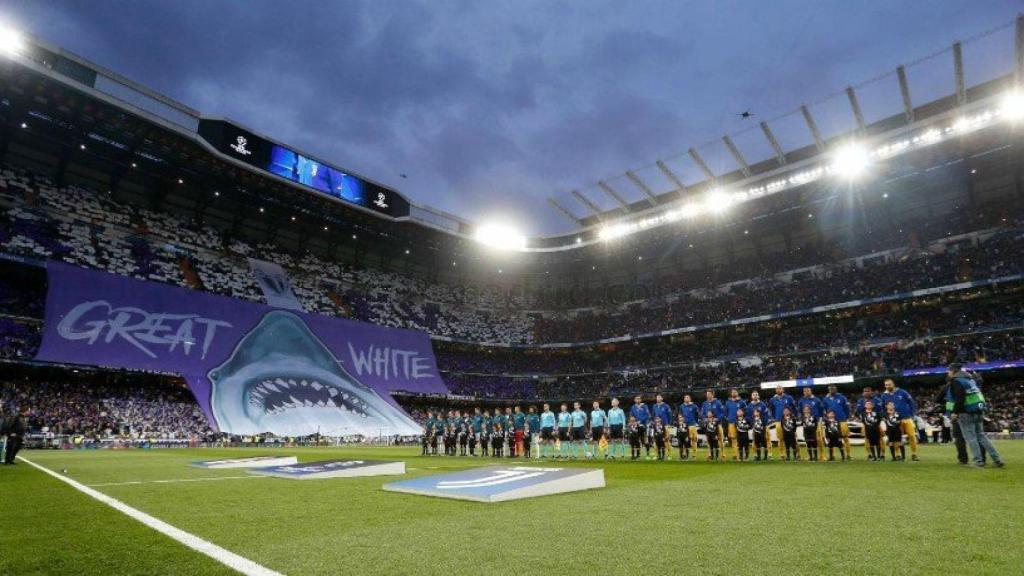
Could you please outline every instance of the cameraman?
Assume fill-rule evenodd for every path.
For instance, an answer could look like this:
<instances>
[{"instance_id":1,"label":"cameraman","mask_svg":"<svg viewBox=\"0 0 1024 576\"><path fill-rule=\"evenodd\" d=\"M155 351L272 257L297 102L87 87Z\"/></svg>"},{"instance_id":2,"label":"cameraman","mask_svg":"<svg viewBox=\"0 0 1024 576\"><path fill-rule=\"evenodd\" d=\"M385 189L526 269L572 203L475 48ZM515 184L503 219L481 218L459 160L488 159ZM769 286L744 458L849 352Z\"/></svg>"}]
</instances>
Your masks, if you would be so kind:
<instances>
[{"instance_id":1,"label":"cameraman","mask_svg":"<svg viewBox=\"0 0 1024 576\"><path fill-rule=\"evenodd\" d=\"M15 464L15 458L23 443L24 436L28 427L27 419L30 411L28 407L22 407L18 413L10 418L5 424L3 432L7 434L7 438L4 464L9 465Z\"/></svg>"},{"instance_id":2,"label":"cameraman","mask_svg":"<svg viewBox=\"0 0 1024 576\"><path fill-rule=\"evenodd\" d=\"M977 467L985 467L984 455L986 451L997 468L1005 465L998 452L983 430L984 414L987 407L979 385L980 377L973 373L964 371L959 363L955 363L948 366L947 373L949 381L945 402L955 421Z\"/></svg>"},{"instance_id":3,"label":"cameraman","mask_svg":"<svg viewBox=\"0 0 1024 576\"><path fill-rule=\"evenodd\" d=\"M947 372L946 384L939 391L934 401L936 406L934 412L940 413L943 418L950 423L952 439L956 449L958 462L965 466L969 465L969 457L965 440L955 419L955 415L952 411L954 405L946 400L950 392L952 379ZM982 450L982 457L984 462L986 455L983 447Z\"/></svg>"}]
</instances>

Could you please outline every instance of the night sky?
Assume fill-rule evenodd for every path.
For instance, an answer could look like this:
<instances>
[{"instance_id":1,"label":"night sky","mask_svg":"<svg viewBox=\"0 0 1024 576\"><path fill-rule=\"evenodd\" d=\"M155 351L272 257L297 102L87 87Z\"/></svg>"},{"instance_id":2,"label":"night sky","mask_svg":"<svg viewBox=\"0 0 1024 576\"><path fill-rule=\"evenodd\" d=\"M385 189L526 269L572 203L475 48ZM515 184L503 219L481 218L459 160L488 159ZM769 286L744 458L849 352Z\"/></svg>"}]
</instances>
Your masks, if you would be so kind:
<instances>
[{"instance_id":1,"label":"night sky","mask_svg":"<svg viewBox=\"0 0 1024 576\"><path fill-rule=\"evenodd\" d=\"M9 0L0 5L0 21L39 36L209 115L227 117L336 164L400 190L414 201L476 220L503 220L534 234L567 231L573 225L544 201L580 187L606 208L614 204L591 187L601 178L630 199L642 194L620 174L633 167L657 191L671 188L651 164L664 157L688 184L702 178L684 151L697 146L714 171L731 171L736 165L719 139L730 132L750 162L770 155L756 122L768 119L786 149L811 142L800 115L784 115L807 102L826 136L850 129L853 121L842 90L1009 23L1022 8L1020 0L899 2L835 1L670 2L382 0L364 2ZM1011 71L1013 27L1006 27L963 46L968 85ZM917 104L952 92L952 61L948 52L907 68L912 93ZM868 122L902 110L894 74L859 88ZM581 204L566 201L579 216L587 211ZM748 108L756 114L749 120L737 115Z\"/></svg>"}]
</instances>

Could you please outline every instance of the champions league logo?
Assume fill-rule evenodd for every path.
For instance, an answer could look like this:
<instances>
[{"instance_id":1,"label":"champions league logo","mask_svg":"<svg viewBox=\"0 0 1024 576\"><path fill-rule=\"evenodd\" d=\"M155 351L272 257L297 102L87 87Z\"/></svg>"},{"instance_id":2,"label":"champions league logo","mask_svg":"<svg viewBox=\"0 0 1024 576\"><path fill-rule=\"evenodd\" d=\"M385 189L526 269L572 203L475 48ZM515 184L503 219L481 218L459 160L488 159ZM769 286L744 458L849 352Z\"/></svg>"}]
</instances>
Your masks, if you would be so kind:
<instances>
[{"instance_id":1,"label":"champions league logo","mask_svg":"<svg viewBox=\"0 0 1024 576\"><path fill-rule=\"evenodd\" d=\"M386 195L380 191L377 195L377 199L372 203L382 209L386 209L390 206L386 202Z\"/></svg>"},{"instance_id":2,"label":"champions league logo","mask_svg":"<svg viewBox=\"0 0 1024 576\"><path fill-rule=\"evenodd\" d=\"M237 136L235 144L230 144L229 147L233 149L237 153L241 155L246 156L251 155L251 151L247 149L247 139L243 136Z\"/></svg>"}]
</instances>

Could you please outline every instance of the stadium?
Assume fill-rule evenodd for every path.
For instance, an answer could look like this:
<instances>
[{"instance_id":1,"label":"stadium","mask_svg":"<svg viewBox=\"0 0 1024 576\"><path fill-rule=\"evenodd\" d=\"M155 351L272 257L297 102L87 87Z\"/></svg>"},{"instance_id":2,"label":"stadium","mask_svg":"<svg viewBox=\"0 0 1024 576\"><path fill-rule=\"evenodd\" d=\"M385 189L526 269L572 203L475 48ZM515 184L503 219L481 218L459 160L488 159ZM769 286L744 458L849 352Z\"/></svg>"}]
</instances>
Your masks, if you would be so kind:
<instances>
[{"instance_id":1,"label":"stadium","mask_svg":"<svg viewBox=\"0 0 1024 576\"><path fill-rule=\"evenodd\" d=\"M1024 499L1024 16L1008 14L984 31L950 29L947 47L863 81L857 79L779 114L744 112L726 134L632 166L545 198L560 232L530 234L502 219L481 220L434 207L415 194L259 127L195 109L6 20L0 32L0 420L5 465L0 466L0 574L458 574L599 572L731 573L1020 573Z\"/></svg>"}]
</instances>

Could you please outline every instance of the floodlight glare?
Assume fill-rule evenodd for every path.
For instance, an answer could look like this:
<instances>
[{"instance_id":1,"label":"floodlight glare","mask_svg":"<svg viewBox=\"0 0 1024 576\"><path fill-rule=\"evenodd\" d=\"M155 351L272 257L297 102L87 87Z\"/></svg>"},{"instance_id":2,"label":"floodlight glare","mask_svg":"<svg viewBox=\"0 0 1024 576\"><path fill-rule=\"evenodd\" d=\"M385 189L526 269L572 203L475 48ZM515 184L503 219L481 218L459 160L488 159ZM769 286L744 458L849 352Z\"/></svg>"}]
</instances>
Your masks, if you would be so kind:
<instances>
[{"instance_id":1,"label":"floodlight glare","mask_svg":"<svg viewBox=\"0 0 1024 576\"><path fill-rule=\"evenodd\" d=\"M0 28L0 52L10 55L18 54L24 50L25 44L21 34L12 28L4 26Z\"/></svg>"},{"instance_id":2,"label":"floodlight glare","mask_svg":"<svg viewBox=\"0 0 1024 576\"><path fill-rule=\"evenodd\" d=\"M730 194L717 190L710 193L705 201L705 206L708 211L720 214L724 212L734 203L735 198Z\"/></svg>"},{"instance_id":3,"label":"floodlight glare","mask_svg":"<svg viewBox=\"0 0 1024 576\"><path fill-rule=\"evenodd\" d=\"M525 250L527 242L526 237L510 226L499 224L484 224L477 228L475 235L475 239L483 244L496 248L506 250Z\"/></svg>"},{"instance_id":4,"label":"floodlight glare","mask_svg":"<svg viewBox=\"0 0 1024 576\"><path fill-rule=\"evenodd\" d=\"M687 218L693 218L700 214L700 206L695 203L688 203L680 208L680 213L682 217Z\"/></svg>"},{"instance_id":5,"label":"floodlight glare","mask_svg":"<svg viewBox=\"0 0 1024 576\"><path fill-rule=\"evenodd\" d=\"M1001 111L1004 117L1012 121L1019 121L1024 119L1024 93L1014 90L1005 95L1001 103Z\"/></svg>"},{"instance_id":6,"label":"floodlight glare","mask_svg":"<svg viewBox=\"0 0 1024 576\"><path fill-rule=\"evenodd\" d=\"M840 149L836 152L832 166L836 173L847 178L854 178L859 176L866 171L870 163L870 158L867 150L863 147L855 144L851 144Z\"/></svg>"}]
</instances>

